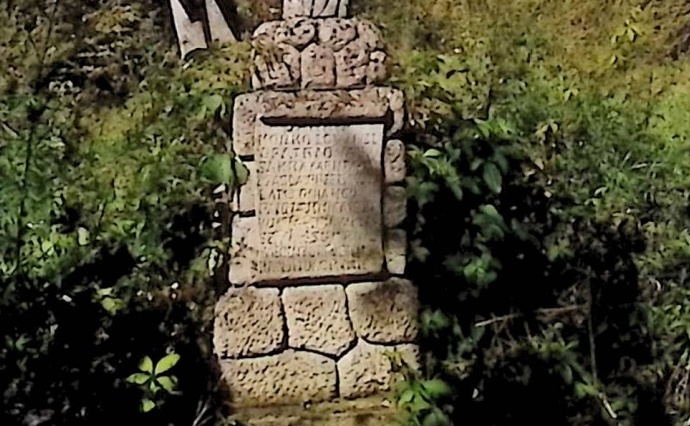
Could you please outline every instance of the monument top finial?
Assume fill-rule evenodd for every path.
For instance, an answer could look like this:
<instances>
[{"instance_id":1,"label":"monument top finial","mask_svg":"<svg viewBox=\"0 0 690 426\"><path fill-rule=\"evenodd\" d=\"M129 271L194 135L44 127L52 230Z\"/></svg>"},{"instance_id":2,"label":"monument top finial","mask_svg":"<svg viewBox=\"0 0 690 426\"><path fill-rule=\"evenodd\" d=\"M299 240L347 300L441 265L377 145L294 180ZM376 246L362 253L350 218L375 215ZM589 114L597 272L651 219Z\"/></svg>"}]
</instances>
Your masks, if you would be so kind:
<instances>
[{"instance_id":1,"label":"monument top finial","mask_svg":"<svg viewBox=\"0 0 690 426\"><path fill-rule=\"evenodd\" d=\"M348 10L349 0L283 0L283 18L306 17L317 18L346 17Z\"/></svg>"}]
</instances>

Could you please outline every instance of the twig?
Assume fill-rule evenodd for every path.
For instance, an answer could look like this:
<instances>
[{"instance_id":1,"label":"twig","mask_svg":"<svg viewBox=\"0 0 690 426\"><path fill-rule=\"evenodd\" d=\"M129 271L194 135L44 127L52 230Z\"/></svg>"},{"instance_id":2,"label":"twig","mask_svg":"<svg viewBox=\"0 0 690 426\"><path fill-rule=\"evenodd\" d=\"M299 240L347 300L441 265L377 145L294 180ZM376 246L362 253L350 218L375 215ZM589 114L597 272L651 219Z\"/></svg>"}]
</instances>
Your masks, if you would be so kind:
<instances>
[{"instance_id":1,"label":"twig","mask_svg":"<svg viewBox=\"0 0 690 426\"><path fill-rule=\"evenodd\" d=\"M585 306L582 305L570 305L565 307L545 308L541 308L536 310L532 312L533 314L552 315L556 315L574 311L579 310ZM478 322L474 324L474 327L484 327L496 323L510 320L522 317L526 314L522 313L515 313L517 314L512 314L495 317L491 319Z\"/></svg>"}]
</instances>

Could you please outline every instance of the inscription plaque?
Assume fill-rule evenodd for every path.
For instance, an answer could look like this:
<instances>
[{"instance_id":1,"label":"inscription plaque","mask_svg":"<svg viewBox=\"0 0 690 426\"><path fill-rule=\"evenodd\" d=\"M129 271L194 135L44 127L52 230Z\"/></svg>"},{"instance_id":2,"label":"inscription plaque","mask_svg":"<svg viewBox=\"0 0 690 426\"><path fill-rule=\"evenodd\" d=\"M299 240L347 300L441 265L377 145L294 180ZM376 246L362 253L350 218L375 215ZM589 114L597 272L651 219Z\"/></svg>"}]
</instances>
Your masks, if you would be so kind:
<instances>
[{"instance_id":1,"label":"inscription plaque","mask_svg":"<svg viewBox=\"0 0 690 426\"><path fill-rule=\"evenodd\" d=\"M383 264L381 191L383 179L381 170L382 156L383 124L370 124L327 126L273 126L258 124L256 128L256 166L258 195L255 206L258 223L259 248L256 269L257 279L263 281L296 278L367 274L382 272Z\"/></svg>"}]
</instances>

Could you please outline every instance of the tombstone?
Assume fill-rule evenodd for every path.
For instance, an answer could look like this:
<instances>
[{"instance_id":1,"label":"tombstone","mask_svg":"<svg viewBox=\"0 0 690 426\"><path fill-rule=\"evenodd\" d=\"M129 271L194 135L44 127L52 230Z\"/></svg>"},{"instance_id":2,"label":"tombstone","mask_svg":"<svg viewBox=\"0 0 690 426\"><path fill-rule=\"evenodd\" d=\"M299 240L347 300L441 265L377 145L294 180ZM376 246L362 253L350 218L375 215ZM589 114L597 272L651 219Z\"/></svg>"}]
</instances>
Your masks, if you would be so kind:
<instances>
[{"instance_id":1,"label":"tombstone","mask_svg":"<svg viewBox=\"0 0 690 426\"><path fill-rule=\"evenodd\" d=\"M252 82L254 91L235 98L233 120L233 151L246 163L250 176L233 203L237 210L232 225L229 289L216 304L213 346L234 407L258 407L367 397L389 390L393 374L386 353L395 352L413 368L418 365L417 324L418 301L414 285L404 278L407 241L402 225L406 211L404 145L396 137L404 124L404 98L399 90L375 85L385 76L385 54L377 29L366 21L345 18L347 1L284 0L284 20L263 23L254 33L255 65Z\"/></svg>"}]
</instances>

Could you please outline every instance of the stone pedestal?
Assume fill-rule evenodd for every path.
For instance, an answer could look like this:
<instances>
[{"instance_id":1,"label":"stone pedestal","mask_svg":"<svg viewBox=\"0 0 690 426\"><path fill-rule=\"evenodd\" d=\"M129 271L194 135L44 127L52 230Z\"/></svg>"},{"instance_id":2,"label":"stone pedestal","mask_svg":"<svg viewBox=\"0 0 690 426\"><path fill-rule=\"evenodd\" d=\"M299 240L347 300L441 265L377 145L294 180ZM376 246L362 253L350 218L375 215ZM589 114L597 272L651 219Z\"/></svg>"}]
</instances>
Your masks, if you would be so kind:
<instances>
[{"instance_id":1,"label":"stone pedestal","mask_svg":"<svg viewBox=\"0 0 690 426\"><path fill-rule=\"evenodd\" d=\"M406 216L405 175L405 147L396 137L404 122L403 93L391 88L374 86L385 74L385 56L377 29L365 21L343 18L348 1L285 0L284 20L264 23L254 33L255 56L254 91L236 98L233 119L233 148L250 170L248 181L232 204L238 208L232 227L230 290L217 302L214 345L234 406L252 407L366 397L389 389L392 375L387 353L397 351L410 366L418 366L417 327L418 301L415 287L404 278L407 240L403 225Z\"/></svg>"}]
</instances>

